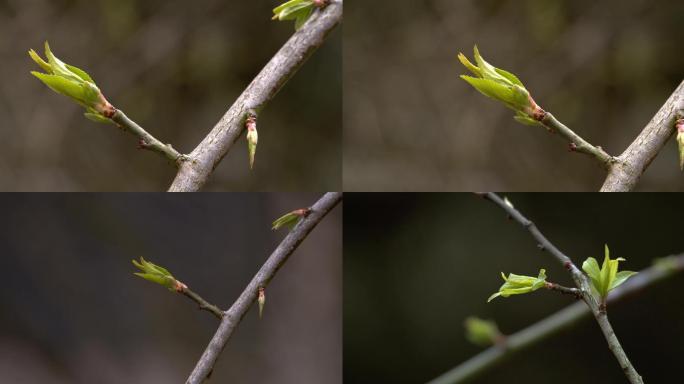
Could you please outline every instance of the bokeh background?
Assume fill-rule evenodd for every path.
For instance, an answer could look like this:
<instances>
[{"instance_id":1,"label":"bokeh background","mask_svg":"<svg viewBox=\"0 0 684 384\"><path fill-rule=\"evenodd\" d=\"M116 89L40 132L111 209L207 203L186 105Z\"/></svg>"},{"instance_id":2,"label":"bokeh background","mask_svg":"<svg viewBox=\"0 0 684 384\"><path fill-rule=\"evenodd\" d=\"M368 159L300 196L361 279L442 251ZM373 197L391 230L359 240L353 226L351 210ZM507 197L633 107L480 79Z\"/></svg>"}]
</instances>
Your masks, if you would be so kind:
<instances>
[{"instance_id":1,"label":"bokeh background","mask_svg":"<svg viewBox=\"0 0 684 384\"><path fill-rule=\"evenodd\" d=\"M121 132L112 125L95 124L82 116L82 109L66 98L51 91L28 72L38 69L26 53L32 47L42 54L44 41L49 40L56 56L89 72L109 100L160 140L171 143L181 152L189 153L211 129L245 88L294 31L293 23L271 21L272 8L283 1L164 0L5 0L0 2L0 56L3 71L0 93L0 190L41 191L154 191L167 189L176 170L155 153L138 150L136 138ZM337 29L263 111L259 123L259 143L254 171L249 172L246 140L243 135L217 168L205 190L266 191L341 190L342 107L341 28Z\"/></svg>"},{"instance_id":2,"label":"bokeh background","mask_svg":"<svg viewBox=\"0 0 684 384\"><path fill-rule=\"evenodd\" d=\"M285 212L312 204L320 196L308 194L198 194L190 196L103 194L25 194L4 196L0 201L3 220L0 226L0 270L3 274L0 301L0 382L21 384L102 383L181 383L187 378L220 323L190 300L133 275L131 260L140 256L164 266L207 300L225 309L234 301L287 232L270 230L270 222ZM217 362L210 382L220 383L341 383L342 360L341 253L341 206L332 210L304 241L267 287L267 299L262 320L255 304L246 315Z\"/></svg>"},{"instance_id":3,"label":"bokeh background","mask_svg":"<svg viewBox=\"0 0 684 384\"><path fill-rule=\"evenodd\" d=\"M484 97L458 77L467 71L455 58L459 50L471 58L474 43L490 63L518 74L539 104L593 144L603 146L610 154L619 155L646 125L684 77L684 55L680 55L684 2L677 0L483 0L354 1L346 5L344 52L344 181L346 190L459 191L490 190L525 191L591 191L599 189L606 173L585 155L569 153L565 142L546 133L543 128L522 126L512 120L513 112ZM637 190L684 191L684 179L678 168L676 145L671 140L643 176Z\"/></svg>"},{"instance_id":4,"label":"bokeh background","mask_svg":"<svg viewBox=\"0 0 684 384\"><path fill-rule=\"evenodd\" d=\"M483 350L467 341L464 334L463 321L468 315L495 320L503 333L510 334L538 321L573 302L568 296L543 291L485 302L502 284L500 272L536 275L541 267L546 269L549 281L572 287L570 275L554 258L539 250L530 235L494 204L472 194L345 194L344 240L344 381L350 383L422 383L434 378ZM604 242L609 245L612 257L625 257L621 270L640 270L651 265L653 259L684 252L680 228L684 202L679 196L650 194L610 196L595 194L516 194L507 194L512 203L538 226L545 235L578 264L590 256L602 259ZM609 307L609 316L624 348L646 382L659 383L683 382L684 374L679 368L684 350L684 308L679 294L684 283L683 273ZM508 359L472 383L529 382L558 383L625 383L624 376L595 321L589 318Z\"/></svg>"}]
</instances>

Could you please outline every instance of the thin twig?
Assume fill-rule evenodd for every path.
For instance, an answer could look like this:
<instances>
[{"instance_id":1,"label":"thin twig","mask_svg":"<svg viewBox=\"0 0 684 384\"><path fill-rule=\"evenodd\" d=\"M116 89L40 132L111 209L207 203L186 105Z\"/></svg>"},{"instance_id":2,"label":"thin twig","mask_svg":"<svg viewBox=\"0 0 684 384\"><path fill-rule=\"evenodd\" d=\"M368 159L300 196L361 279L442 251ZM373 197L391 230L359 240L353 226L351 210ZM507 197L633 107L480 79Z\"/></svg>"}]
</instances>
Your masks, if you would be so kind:
<instances>
[{"instance_id":1,"label":"thin twig","mask_svg":"<svg viewBox=\"0 0 684 384\"><path fill-rule=\"evenodd\" d=\"M528 230L533 237L538 243L539 248L547 251L562 263L570 272L577 287L581 291L582 298L591 310L599 325L602 331L610 349L613 353L631 384L643 384L643 380L632 365L620 344L614 331L608 319L605 309L602 309L597 301L592 294L588 278L582 273L570 259L553 245L537 228L534 223L525 217L508 202L502 199L494 193L487 193L484 196L505 210L511 218L515 220Z\"/></svg>"},{"instance_id":2,"label":"thin twig","mask_svg":"<svg viewBox=\"0 0 684 384\"><path fill-rule=\"evenodd\" d=\"M115 123L123 130L131 133L139 138L139 147L156 152L164 156L171 161L177 166L185 159L185 156L178 152L169 144L164 144L146 131L136 123L125 115L121 110L116 110L110 118Z\"/></svg>"},{"instance_id":3,"label":"thin twig","mask_svg":"<svg viewBox=\"0 0 684 384\"><path fill-rule=\"evenodd\" d=\"M641 176L675 131L674 127L676 114L684 109L684 81L682 81L665 103L639 135L621 155L617 157L616 162L612 165L608 175L601 189L602 192L623 192L633 190Z\"/></svg>"},{"instance_id":4,"label":"thin twig","mask_svg":"<svg viewBox=\"0 0 684 384\"><path fill-rule=\"evenodd\" d=\"M245 129L245 121L250 110L258 112L271 100L287 81L316 49L322 45L326 37L342 21L343 0L336 0L321 10L315 11L310 20L296 32L275 55L243 92L206 137L189 155L190 160L182 163L169 191L180 192L197 191L206 183L211 173Z\"/></svg>"},{"instance_id":5,"label":"thin twig","mask_svg":"<svg viewBox=\"0 0 684 384\"><path fill-rule=\"evenodd\" d=\"M502 342L487 349L433 380L428 384L453 384L466 382L487 371L506 358L542 341L548 337L558 333L570 327L591 314L589 307L581 302L577 302L555 313L544 319L502 339ZM608 304L614 304L632 294L646 289L671 276L684 271L684 254L668 257L663 265L657 264L641 271L623 284L609 293L607 300Z\"/></svg>"},{"instance_id":6,"label":"thin twig","mask_svg":"<svg viewBox=\"0 0 684 384\"><path fill-rule=\"evenodd\" d=\"M311 208L310 214L301 220L288 234L278 246L254 277L233 305L226 311L218 329L187 380L185 384L193 384L202 383L212 371L218 357L234 331L257 297L259 288L265 288L278 270L283 266L290 256L311 231L342 198L342 193L330 192L321 197Z\"/></svg>"},{"instance_id":7,"label":"thin twig","mask_svg":"<svg viewBox=\"0 0 684 384\"><path fill-rule=\"evenodd\" d=\"M200 310L205 310L215 315L218 319L222 319L224 312L214 305L208 302L196 293L187 287L183 287L179 292L194 301L198 304Z\"/></svg>"},{"instance_id":8,"label":"thin twig","mask_svg":"<svg viewBox=\"0 0 684 384\"><path fill-rule=\"evenodd\" d=\"M582 297L580 290L576 288L571 288L559 285L559 284L547 282L545 285L545 288L551 290L559 292L563 294L572 295L579 299L583 298Z\"/></svg>"},{"instance_id":9,"label":"thin twig","mask_svg":"<svg viewBox=\"0 0 684 384\"><path fill-rule=\"evenodd\" d=\"M545 112L540 122L548 129L552 132L557 133L564 138L570 143L570 150L574 152L584 153L596 159L603 167L608 168L616 160L600 147L592 145L559 121L549 112Z\"/></svg>"}]
</instances>

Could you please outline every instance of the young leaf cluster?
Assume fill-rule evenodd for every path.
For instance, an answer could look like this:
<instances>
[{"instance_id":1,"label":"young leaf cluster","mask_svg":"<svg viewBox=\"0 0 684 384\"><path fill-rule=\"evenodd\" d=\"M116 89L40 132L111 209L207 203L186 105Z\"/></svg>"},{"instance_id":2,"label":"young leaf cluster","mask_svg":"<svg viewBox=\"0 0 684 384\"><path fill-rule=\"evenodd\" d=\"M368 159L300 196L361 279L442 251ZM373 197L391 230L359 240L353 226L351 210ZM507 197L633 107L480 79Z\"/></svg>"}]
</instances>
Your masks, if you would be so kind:
<instances>
[{"instance_id":1,"label":"young leaf cluster","mask_svg":"<svg viewBox=\"0 0 684 384\"><path fill-rule=\"evenodd\" d=\"M605 256L601 268L599 268L597 260L592 257L587 258L583 263L582 268L590 279L595 294L603 301L611 290L617 287L626 281L630 277L638 272L626 271L622 271L618 272L618 263L625 260L624 258L610 259L609 248L605 244Z\"/></svg>"},{"instance_id":2,"label":"young leaf cluster","mask_svg":"<svg viewBox=\"0 0 684 384\"><path fill-rule=\"evenodd\" d=\"M132 260L133 264L143 272L133 273L136 275L147 280L161 285L172 291L180 291L187 286L174 278L174 276L166 269L153 263L147 261L142 257L140 257L140 262Z\"/></svg>"},{"instance_id":3,"label":"young leaf cluster","mask_svg":"<svg viewBox=\"0 0 684 384\"><path fill-rule=\"evenodd\" d=\"M504 283L499 289L499 291L490 296L487 301L489 302L495 298L500 296L503 297L508 297L512 295L523 294L535 291L545 286L546 282L546 276L545 269L540 269L538 277L527 276L510 273L508 277L501 273Z\"/></svg>"},{"instance_id":4,"label":"young leaf cluster","mask_svg":"<svg viewBox=\"0 0 684 384\"><path fill-rule=\"evenodd\" d=\"M480 54L476 45L474 48L474 57L477 65L472 63L461 53L458 54L458 59L466 68L472 72L475 76L461 75L461 78L467 82L484 95L488 97L501 102L507 107L517 112L513 119L521 123L529 125L535 125L539 123L532 117L535 111L538 107L531 97L529 93L517 76L505 70L495 67L484 60Z\"/></svg>"},{"instance_id":5,"label":"young leaf cluster","mask_svg":"<svg viewBox=\"0 0 684 384\"><path fill-rule=\"evenodd\" d=\"M56 57L52 52L47 41L45 43L45 54L48 61L44 60L32 49L28 52L30 56L46 73L32 71L31 73L54 91L70 98L80 105L86 108L85 116L90 119L99 122L106 122L109 120L104 116L107 110L112 108L103 96L92 77L84 71L74 66L65 63Z\"/></svg>"},{"instance_id":6,"label":"young leaf cluster","mask_svg":"<svg viewBox=\"0 0 684 384\"><path fill-rule=\"evenodd\" d=\"M274 14L273 18L281 21L286 20L295 20L295 30L299 30L309 18L316 7L320 7L326 2L319 0L290 0L273 9Z\"/></svg>"}]
</instances>

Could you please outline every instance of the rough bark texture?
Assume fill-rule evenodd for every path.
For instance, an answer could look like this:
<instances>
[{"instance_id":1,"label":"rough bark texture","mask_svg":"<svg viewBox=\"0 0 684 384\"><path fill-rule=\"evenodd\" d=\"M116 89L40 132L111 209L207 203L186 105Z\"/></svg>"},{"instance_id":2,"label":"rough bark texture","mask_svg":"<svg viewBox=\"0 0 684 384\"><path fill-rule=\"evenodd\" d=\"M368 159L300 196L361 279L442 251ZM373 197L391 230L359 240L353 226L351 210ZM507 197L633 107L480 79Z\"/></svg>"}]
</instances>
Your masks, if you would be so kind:
<instances>
[{"instance_id":1,"label":"rough bark texture","mask_svg":"<svg viewBox=\"0 0 684 384\"><path fill-rule=\"evenodd\" d=\"M618 157L616 162L612 165L608 175L601 189L602 192L621 192L632 191L643 173L674 132L675 115L684 108L684 80L677 88L640 134L624 152Z\"/></svg>"},{"instance_id":2,"label":"rough bark texture","mask_svg":"<svg viewBox=\"0 0 684 384\"><path fill-rule=\"evenodd\" d=\"M182 163L176 176L169 189L170 192L183 192L198 191L207 181L212 172L244 130L248 111L253 110L259 112L276 94L286 82L318 47L322 45L326 37L342 20L343 1L339 0L331 3L321 11L317 11L305 25L291 37L262 70L203 140L189 155L189 160Z\"/></svg>"},{"instance_id":3,"label":"rough bark texture","mask_svg":"<svg viewBox=\"0 0 684 384\"><path fill-rule=\"evenodd\" d=\"M275 274L284 264L297 247L323 218L343 198L340 192L327 193L311 207L311 213L294 227L267 260L232 306L224 314L220 325L186 382L186 384L193 384L202 383L211 372L217 359L234 331L257 297L260 288L266 287Z\"/></svg>"}]
</instances>

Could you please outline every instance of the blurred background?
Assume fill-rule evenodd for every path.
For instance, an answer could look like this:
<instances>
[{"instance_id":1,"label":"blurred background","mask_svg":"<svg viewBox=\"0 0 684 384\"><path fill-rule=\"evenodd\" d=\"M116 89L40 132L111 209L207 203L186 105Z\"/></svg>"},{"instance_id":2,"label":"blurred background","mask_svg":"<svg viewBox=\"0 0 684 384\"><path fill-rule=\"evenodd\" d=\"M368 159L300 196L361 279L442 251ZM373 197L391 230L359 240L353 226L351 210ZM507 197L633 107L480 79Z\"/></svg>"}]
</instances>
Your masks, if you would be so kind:
<instances>
[{"instance_id":1,"label":"blurred background","mask_svg":"<svg viewBox=\"0 0 684 384\"><path fill-rule=\"evenodd\" d=\"M505 212L492 203L472 194L345 194L344 243L344 376L347 383L422 383L432 379L483 350L467 341L464 334L463 322L469 315L495 320L503 334L512 334L575 302L567 296L544 291L485 302L502 284L500 272L537 276L540 268L546 268L549 281L572 287L570 275L554 258L538 250L531 236L519 225L507 219ZM612 257L625 257L620 269L638 271L651 265L653 259L684 252L680 228L684 202L679 196L650 194L610 196L595 194L508 194L508 198L524 214L559 248L580 265L589 256L602 260L604 243L609 245ZM680 274L609 307L609 316L624 348L646 382L659 383L683 382L684 374L678 367L684 350L684 308L678 295L684 283L684 274ZM625 383L625 378L594 319L586 318L574 326L508 359L472 383L529 382L558 383Z\"/></svg>"},{"instance_id":2,"label":"blurred background","mask_svg":"<svg viewBox=\"0 0 684 384\"><path fill-rule=\"evenodd\" d=\"M3 383L29 384L94 383L180 383L186 379L219 325L218 320L188 299L133 275L132 259L142 256L163 266L207 300L227 310L287 232L270 230L271 221L288 211L313 204L319 196L308 194L200 194L184 197L161 195L63 195L5 195L0 204L4 219L0 225L0 268L3 273L3 288L0 292L0 376ZM263 319L259 319L256 304L250 309L219 358L210 382L219 383L340 383L342 366L341 259L341 207L337 207L318 225L269 284Z\"/></svg>"},{"instance_id":3,"label":"blurred background","mask_svg":"<svg viewBox=\"0 0 684 384\"><path fill-rule=\"evenodd\" d=\"M684 78L684 55L680 55L684 1L614 0L438 0L404 1L382 0L363 2L358 0L347 6L345 17L344 108L344 181L346 190L385 190L420 191L447 190L598 191L606 173L585 155L569 153L567 143L546 133L543 128L518 125L512 118L514 112L484 97L458 77L467 71L456 58L459 51L471 57L475 43L487 61L517 74L539 104L590 142L617 156L632 142ZM684 179L678 168L676 145L671 140L642 177L637 190L684 191Z\"/></svg>"},{"instance_id":4,"label":"blurred background","mask_svg":"<svg viewBox=\"0 0 684 384\"><path fill-rule=\"evenodd\" d=\"M129 191L166 190L175 175L175 169L157 154L137 149L137 139L110 125L96 124L82 117L83 110L68 99L51 91L28 72L39 69L26 53L31 47L43 55L43 42L47 39L58 57L89 72L110 101L160 140L170 143L181 152L188 153L198 144L268 61L294 32L293 23L271 21L272 9L284 1L162 0L5 0L0 2L0 56L4 75L0 87L0 143L0 190L25 191ZM254 171L249 171L246 139L243 135L216 169L205 190L278 191L341 190L341 32L338 28L290 81L261 114L258 127L260 138Z\"/></svg>"}]
</instances>

